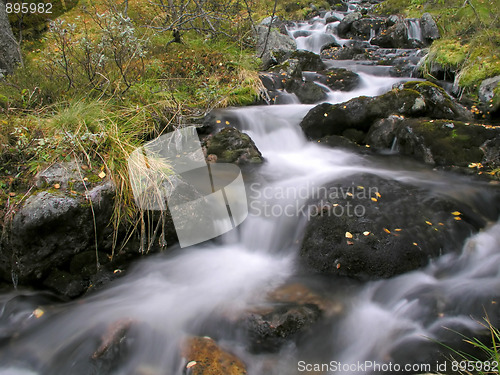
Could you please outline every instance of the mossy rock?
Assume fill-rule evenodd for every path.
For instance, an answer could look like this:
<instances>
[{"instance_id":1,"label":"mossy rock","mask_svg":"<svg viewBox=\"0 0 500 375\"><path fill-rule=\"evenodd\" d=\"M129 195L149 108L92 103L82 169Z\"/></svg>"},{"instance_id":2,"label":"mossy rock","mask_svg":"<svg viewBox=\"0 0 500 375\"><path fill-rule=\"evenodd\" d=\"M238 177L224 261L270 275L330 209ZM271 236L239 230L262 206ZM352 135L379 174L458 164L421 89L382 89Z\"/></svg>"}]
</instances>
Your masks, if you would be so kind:
<instances>
[{"instance_id":1,"label":"mossy rock","mask_svg":"<svg viewBox=\"0 0 500 375\"><path fill-rule=\"evenodd\" d=\"M262 155L255 145L251 138L247 135L232 127L225 127L219 132L207 139L206 143L208 155L215 155L217 162L222 162L240 164L259 164L263 162Z\"/></svg>"},{"instance_id":2,"label":"mossy rock","mask_svg":"<svg viewBox=\"0 0 500 375\"><path fill-rule=\"evenodd\" d=\"M187 339L183 346L182 354L186 361L186 369L189 369L189 374L196 375L247 375L246 365L236 356L220 348L215 341L207 337L192 337Z\"/></svg>"},{"instance_id":3,"label":"mossy rock","mask_svg":"<svg viewBox=\"0 0 500 375\"><path fill-rule=\"evenodd\" d=\"M349 128L367 132L376 120L389 117L391 115L401 115L409 117L428 117L441 119L460 120L470 119L470 115L465 108L453 101L449 95L441 88L429 82L416 81L406 83L384 94L374 98L368 97L358 97L343 103L331 105L327 103L319 105L310 110L301 122L301 126L308 137L312 139L317 139L327 135L342 135L345 130Z\"/></svg>"},{"instance_id":4,"label":"mossy rock","mask_svg":"<svg viewBox=\"0 0 500 375\"><path fill-rule=\"evenodd\" d=\"M500 136L500 128L447 120L411 119L407 119L400 117L394 117L380 120L371 128L366 140L373 148L381 150L395 147L401 154L406 155L433 165L466 167L471 163L486 163L485 156L485 145Z\"/></svg>"}]
</instances>

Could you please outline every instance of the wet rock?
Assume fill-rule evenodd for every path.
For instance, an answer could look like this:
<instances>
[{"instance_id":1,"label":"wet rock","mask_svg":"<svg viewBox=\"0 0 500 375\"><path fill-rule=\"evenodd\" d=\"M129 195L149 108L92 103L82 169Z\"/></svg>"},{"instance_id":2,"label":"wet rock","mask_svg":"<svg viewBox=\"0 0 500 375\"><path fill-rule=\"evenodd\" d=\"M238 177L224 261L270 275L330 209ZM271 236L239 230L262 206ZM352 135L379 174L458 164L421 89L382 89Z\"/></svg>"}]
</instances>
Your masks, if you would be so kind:
<instances>
[{"instance_id":1,"label":"wet rock","mask_svg":"<svg viewBox=\"0 0 500 375\"><path fill-rule=\"evenodd\" d=\"M111 235L107 227L111 219L114 195L114 186L109 182L102 185L98 185L88 192L88 195L68 193L61 191L42 191L34 194L28 198L14 217L8 235L8 239L2 250L3 261L0 267L0 273L5 280L10 280L13 276L22 285L39 282L49 274L54 268L68 263L74 255L87 250L95 249L95 243L104 244L107 237ZM97 239L94 238L97 231Z\"/></svg>"},{"instance_id":2,"label":"wet rock","mask_svg":"<svg viewBox=\"0 0 500 375\"><path fill-rule=\"evenodd\" d=\"M334 68L327 71L320 72L320 73L314 76L315 80L327 86L333 90L340 91L350 91L356 88L360 84L361 80L358 74L351 71L347 69L341 68Z\"/></svg>"},{"instance_id":3,"label":"wet rock","mask_svg":"<svg viewBox=\"0 0 500 375\"><path fill-rule=\"evenodd\" d=\"M387 28L386 20L382 18L362 18L354 21L351 25L349 31L345 33L345 38L355 38L359 39L368 40L372 37L379 33L381 29Z\"/></svg>"},{"instance_id":4,"label":"wet rock","mask_svg":"<svg viewBox=\"0 0 500 375\"><path fill-rule=\"evenodd\" d=\"M500 139L500 129L473 124L469 125L459 121L419 119L409 119L397 116L393 116L379 121L372 126L367 137L366 141L373 148L379 150L390 149L432 165L441 166L450 166L467 167L471 163L482 163L488 166L494 167L498 161L498 139Z\"/></svg>"},{"instance_id":5,"label":"wet rock","mask_svg":"<svg viewBox=\"0 0 500 375\"><path fill-rule=\"evenodd\" d=\"M324 70L326 67L320 56L312 52L304 50L297 50L292 52L290 58L298 60L301 71L317 71Z\"/></svg>"},{"instance_id":6,"label":"wet rock","mask_svg":"<svg viewBox=\"0 0 500 375\"><path fill-rule=\"evenodd\" d=\"M326 49L321 52L321 57L337 60L359 60L368 58L367 53L365 49L359 46L348 46L346 47L334 47Z\"/></svg>"},{"instance_id":7,"label":"wet rock","mask_svg":"<svg viewBox=\"0 0 500 375\"><path fill-rule=\"evenodd\" d=\"M245 329L249 338L250 345L249 350L255 353L270 352L276 352L286 343L293 339L297 334L317 321L321 316L321 312L317 305L313 304L308 304L286 303L272 308L257 310L248 314L245 320Z\"/></svg>"},{"instance_id":8,"label":"wet rock","mask_svg":"<svg viewBox=\"0 0 500 375\"><path fill-rule=\"evenodd\" d=\"M427 13L424 13L420 19L421 28L422 32L422 37L429 42L440 38L440 34L439 29L431 14Z\"/></svg>"},{"instance_id":9,"label":"wet rock","mask_svg":"<svg viewBox=\"0 0 500 375\"><path fill-rule=\"evenodd\" d=\"M408 39L408 33L406 24L402 21L400 21L395 24L391 26L386 29L381 29L380 33L374 37L371 41L372 44L377 45L384 48L411 48L415 47L415 43Z\"/></svg>"},{"instance_id":10,"label":"wet rock","mask_svg":"<svg viewBox=\"0 0 500 375\"><path fill-rule=\"evenodd\" d=\"M306 104L313 104L325 100L327 96L326 92L319 86L313 82L310 81L304 82L297 80L289 80L285 87L288 92L293 93L297 96L301 103Z\"/></svg>"},{"instance_id":11,"label":"wet rock","mask_svg":"<svg viewBox=\"0 0 500 375\"><path fill-rule=\"evenodd\" d=\"M325 185L325 194L309 203L317 209L311 211L300 253L301 259L304 263L321 273L365 279L386 278L425 266L433 258L448 252L459 251L467 238L485 225L487 221L498 215L498 195L491 194L481 197L484 211L480 214L465 202L470 202L470 191L460 190L455 191L456 200L442 194L438 194L430 188L413 186L373 175L362 174L342 179Z\"/></svg>"},{"instance_id":12,"label":"wet rock","mask_svg":"<svg viewBox=\"0 0 500 375\"><path fill-rule=\"evenodd\" d=\"M183 374L198 375L218 375L222 374L229 375L243 375L247 374L246 366L239 358L223 349L213 340L207 337L190 337L184 344L182 350L182 355L186 362Z\"/></svg>"},{"instance_id":13,"label":"wet rock","mask_svg":"<svg viewBox=\"0 0 500 375\"><path fill-rule=\"evenodd\" d=\"M241 164L259 164L263 162L263 158L262 155L249 136L232 127L225 127L219 132L211 136L206 139L206 145L207 155L216 155L217 159L217 162Z\"/></svg>"},{"instance_id":14,"label":"wet rock","mask_svg":"<svg viewBox=\"0 0 500 375\"><path fill-rule=\"evenodd\" d=\"M49 289L53 291L59 295L69 298L75 298L82 295L89 285L78 275L71 274L65 271L55 269L50 273L48 277L44 280L43 285Z\"/></svg>"},{"instance_id":15,"label":"wet rock","mask_svg":"<svg viewBox=\"0 0 500 375\"><path fill-rule=\"evenodd\" d=\"M319 294L308 287L300 283L284 284L268 294L268 301L275 303L292 303L302 305L316 305L323 315L328 316L338 315L343 312L344 306L338 301L335 302Z\"/></svg>"},{"instance_id":16,"label":"wet rock","mask_svg":"<svg viewBox=\"0 0 500 375\"><path fill-rule=\"evenodd\" d=\"M319 144L334 148L342 148L352 150L360 151L361 147L357 144L349 139L345 137L336 135L330 135L323 137L318 140L318 144Z\"/></svg>"},{"instance_id":17,"label":"wet rock","mask_svg":"<svg viewBox=\"0 0 500 375\"><path fill-rule=\"evenodd\" d=\"M342 135L349 127L366 133L377 119L386 118L394 114L415 117L429 116L434 118L449 119L469 119L467 110L454 101L445 91L432 83L416 81L418 82L408 82L380 96L374 98L368 97L357 97L347 102L333 105L326 103L318 105L309 111L300 124L307 136L311 139L317 139L327 135Z\"/></svg>"},{"instance_id":18,"label":"wet rock","mask_svg":"<svg viewBox=\"0 0 500 375\"><path fill-rule=\"evenodd\" d=\"M340 22L341 20L339 16L335 15L332 15L328 17L325 20L326 24L337 22Z\"/></svg>"},{"instance_id":19,"label":"wet rock","mask_svg":"<svg viewBox=\"0 0 500 375\"><path fill-rule=\"evenodd\" d=\"M347 3L343 1L333 0L328 0L328 2L333 10L341 12L346 12L348 9L348 5Z\"/></svg>"},{"instance_id":20,"label":"wet rock","mask_svg":"<svg viewBox=\"0 0 500 375\"><path fill-rule=\"evenodd\" d=\"M487 166L493 169L500 167L500 135L497 135L494 139L489 139L482 144L480 148L484 154L483 158L481 162L484 166Z\"/></svg>"},{"instance_id":21,"label":"wet rock","mask_svg":"<svg viewBox=\"0 0 500 375\"><path fill-rule=\"evenodd\" d=\"M356 21L361 19L363 15L359 12L352 12L347 14L339 24L337 28L338 34L339 36L343 38L347 38L347 34L351 29L352 24Z\"/></svg>"}]
</instances>

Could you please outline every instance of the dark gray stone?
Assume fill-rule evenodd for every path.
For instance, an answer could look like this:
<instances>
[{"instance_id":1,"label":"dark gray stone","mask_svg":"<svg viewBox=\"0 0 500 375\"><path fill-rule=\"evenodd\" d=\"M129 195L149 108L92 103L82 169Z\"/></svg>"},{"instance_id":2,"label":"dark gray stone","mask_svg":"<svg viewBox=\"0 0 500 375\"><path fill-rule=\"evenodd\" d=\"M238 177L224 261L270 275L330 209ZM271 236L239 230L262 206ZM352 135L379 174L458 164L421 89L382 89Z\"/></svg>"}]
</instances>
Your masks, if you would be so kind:
<instances>
[{"instance_id":1,"label":"dark gray stone","mask_svg":"<svg viewBox=\"0 0 500 375\"><path fill-rule=\"evenodd\" d=\"M440 38L440 34L439 29L431 14L427 13L424 13L421 18L420 20L423 38L430 41L435 40Z\"/></svg>"}]
</instances>

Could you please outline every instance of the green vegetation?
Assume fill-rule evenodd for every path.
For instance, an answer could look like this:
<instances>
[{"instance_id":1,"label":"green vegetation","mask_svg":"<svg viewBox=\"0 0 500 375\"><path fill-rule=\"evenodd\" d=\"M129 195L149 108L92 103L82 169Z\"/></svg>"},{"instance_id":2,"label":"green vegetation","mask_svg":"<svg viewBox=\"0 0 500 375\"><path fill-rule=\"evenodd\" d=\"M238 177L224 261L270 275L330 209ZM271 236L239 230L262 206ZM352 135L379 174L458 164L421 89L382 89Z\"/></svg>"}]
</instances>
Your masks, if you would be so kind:
<instances>
[{"instance_id":1,"label":"green vegetation","mask_svg":"<svg viewBox=\"0 0 500 375\"><path fill-rule=\"evenodd\" d=\"M429 76L433 64L437 64L445 70L456 76L456 82L468 93L477 94L477 90L482 80L493 76L500 75L500 20L498 10L500 6L500 0L434 0L430 1L418 0L388 0L380 5L379 12L386 14L403 14L409 17L419 17L425 12L431 13L436 20L441 32L442 38L431 45L424 69Z\"/></svg>"},{"instance_id":2,"label":"green vegetation","mask_svg":"<svg viewBox=\"0 0 500 375\"><path fill-rule=\"evenodd\" d=\"M23 65L0 83L0 200L5 212L13 212L15 205L24 199L26 193L35 189L32 179L37 172L56 162L75 161L85 168L83 178L90 182L99 182L106 176L114 181L117 191L114 222L115 228L126 222L136 225L141 219L132 201L132 193L129 185L127 160L130 153L145 142L185 124L197 122L213 108L254 103L260 99L261 82L258 76L259 60L255 57L251 25L271 12L267 2L228 0L229 7L221 9L219 2L200 1L218 20L210 22L201 11L196 19L182 25L176 24L181 31L179 40L174 40L173 30L167 22L172 11L140 0L129 0L127 8L107 0L68 1L55 4L55 20L50 23L42 17L27 17L20 20L12 19L20 28L13 27L16 34L22 29ZM207 30L207 23L214 29Z\"/></svg>"},{"instance_id":3,"label":"green vegetation","mask_svg":"<svg viewBox=\"0 0 500 375\"><path fill-rule=\"evenodd\" d=\"M467 351L457 350L439 342L438 343L450 350L453 354L451 370L455 373L471 375L473 374L482 375L498 373L498 365L500 362L500 330L492 324L487 315L483 320L478 322L485 330L489 335L490 339L488 343L486 339L470 338L458 332L452 331L462 337L464 342L471 345L471 350L480 353L475 355L471 354Z\"/></svg>"}]
</instances>

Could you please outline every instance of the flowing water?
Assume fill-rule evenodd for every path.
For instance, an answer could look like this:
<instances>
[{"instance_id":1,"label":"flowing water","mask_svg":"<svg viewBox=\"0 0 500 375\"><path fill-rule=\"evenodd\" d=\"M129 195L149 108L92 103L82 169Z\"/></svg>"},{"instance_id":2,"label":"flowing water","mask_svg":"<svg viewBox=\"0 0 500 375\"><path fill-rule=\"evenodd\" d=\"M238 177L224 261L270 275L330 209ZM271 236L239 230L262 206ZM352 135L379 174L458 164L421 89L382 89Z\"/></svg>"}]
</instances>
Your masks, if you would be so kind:
<instances>
[{"instance_id":1,"label":"flowing water","mask_svg":"<svg viewBox=\"0 0 500 375\"><path fill-rule=\"evenodd\" d=\"M301 270L296 261L306 221L299 215L283 215L284 206L305 204L315 186L363 171L433 189L441 194L465 199L482 187L468 178L434 171L427 167L394 156L381 158L326 147L307 141L299 124L312 105L289 104L220 110L219 116L235 118L239 128L250 135L267 161L247 186L251 214L238 229L212 242L186 249L173 248L164 254L141 261L127 276L92 296L67 304L55 303L48 295L20 290L0 296L0 375L40 374L183 374L184 363L179 352L179 344L187 335L213 333L219 337L218 344L236 354L246 363L249 374L293 375L306 372L307 364L346 364L369 363L388 364L395 360L403 363L435 363L436 346L431 339L445 341L454 335L443 327L465 332L475 332L481 327L472 317L479 319L496 304L500 289L500 224L491 223L486 229L469 239L461 251L440 257L423 269L386 280L365 283L321 277ZM224 331L232 329L213 322L220 316L236 316L250 307L264 303L267 294L282 284L300 281L321 292L324 298L341 306L343 314L327 316L299 341L285 346L276 354L255 354L246 349L244 337ZM337 103L362 95L378 95L390 89L394 83L409 78L394 78L361 72L362 86L351 92L328 92L328 102ZM109 360L91 360L103 333L115 324L131 324L127 348ZM328 29L322 18L310 24L296 25L295 30L311 31L310 37L297 37L298 45L319 52L327 34L338 41L334 28ZM324 368L316 373L369 373L370 369L351 368ZM36 308L45 313L37 318ZM406 374L426 371L408 370Z\"/></svg>"}]
</instances>

